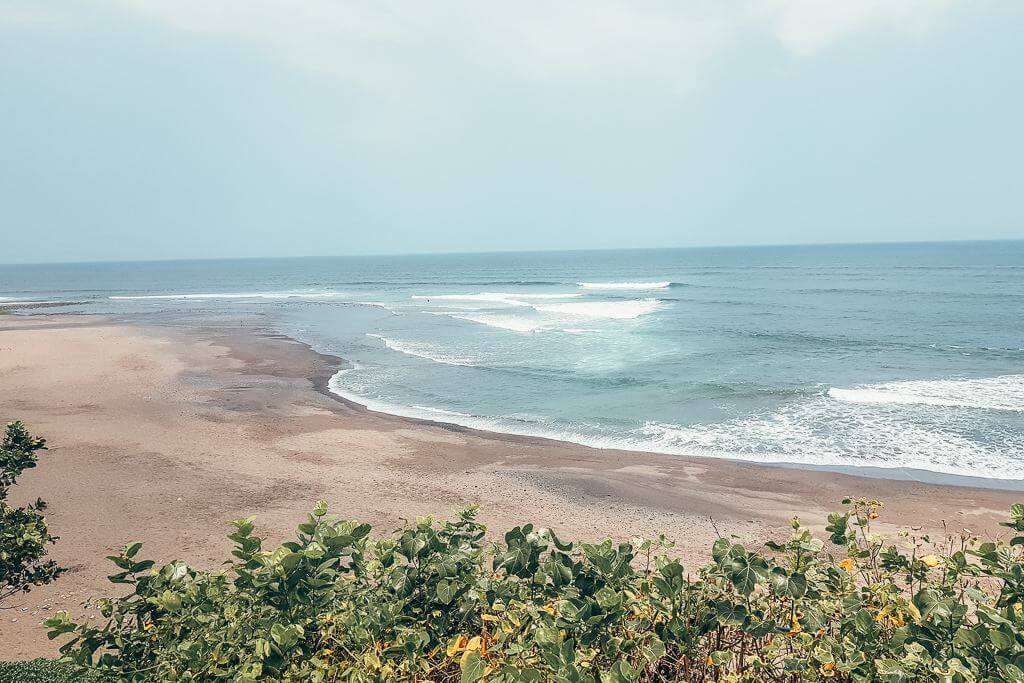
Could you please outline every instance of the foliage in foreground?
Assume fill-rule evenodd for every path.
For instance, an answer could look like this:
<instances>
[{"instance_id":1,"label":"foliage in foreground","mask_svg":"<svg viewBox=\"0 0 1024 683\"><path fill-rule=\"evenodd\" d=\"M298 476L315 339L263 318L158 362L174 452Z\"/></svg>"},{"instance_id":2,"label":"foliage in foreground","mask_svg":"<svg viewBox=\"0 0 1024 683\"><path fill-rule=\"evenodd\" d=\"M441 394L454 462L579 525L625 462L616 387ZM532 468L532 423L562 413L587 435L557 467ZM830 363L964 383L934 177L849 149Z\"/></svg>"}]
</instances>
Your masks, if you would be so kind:
<instances>
[{"instance_id":1,"label":"foliage in foreground","mask_svg":"<svg viewBox=\"0 0 1024 683\"><path fill-rule=\"evenodd\" d=\"M21 421L7 424L5 434L0 446L0 607L4 600L18 593L29 591L33 587L51 582L63 571L54 561L45 559L48 546L58 540L49 534L46 520L42 513L47 505L41 499L25 507L13 507L6 502L9 491L23 471L36 466L38 451L45 450L45 440L31 436Z\"/></svg>"},{"instance_id":2,"label":"foliage in foreground","mask_svg":"<svg viewBox=\"0 0 1024 683\"><path fill-rule=\"evenodd\" d=\"M97 683L103 679L94 674L82 671L70 664L48 659L36 659L31 661L0 662L0 683Z\"/></svg>"},{"instance_id":3,"label":"foliage in foreground","mask_svg":"<svg viewBox=\"0 0 1024 683\"><path fill-rule=\"evenodd\" d=\"M870 530L880 504L860 499L828 517L825 542L794 520L790 540L753 549L720 537L711 548L711 562L692 573L664 553L665 539L579 545L562 542L551 530L525 526L511 529L500 543L489 545L471 507L444 524L425 518L381 540L371 539L369 525L333 519L320 502L291 543L265 551L250 518L233 523L234 560L225 571L199 571L178 560L159 568L138 558L140 544L131 544L112 560L119 569L110 579L131 589L126 597L100 600L101 624L77 623L65 612L48 621L52 637L71 636L62 650L70 660L123 680L448 681L866 681L1024 681L1024 568L1021 561L1024 536L993 543L966 536L937 543L908 531L889 543ZM1024 506L1017 505L1005 525L1024 532Z\"/></svg>"}]
</instances>

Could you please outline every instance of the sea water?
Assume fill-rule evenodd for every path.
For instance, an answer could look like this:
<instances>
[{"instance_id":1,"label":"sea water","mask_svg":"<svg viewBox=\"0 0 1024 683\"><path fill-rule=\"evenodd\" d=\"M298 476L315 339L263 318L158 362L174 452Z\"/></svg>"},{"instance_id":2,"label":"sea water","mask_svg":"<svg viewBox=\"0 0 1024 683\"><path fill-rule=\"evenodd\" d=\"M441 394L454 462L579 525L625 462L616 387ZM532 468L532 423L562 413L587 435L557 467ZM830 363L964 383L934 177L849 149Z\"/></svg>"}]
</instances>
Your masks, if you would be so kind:
<instances>
[{"instance_id":1,"label":"sea water","mask_svg":"<svg viewBox=\"0 0 1024 683\"><path fill-rule=\"evenodd\" d=\"M596 446L824 467L899 468L994 479L1024 479L1024 242L954 243L598 251L0 266L0 296L8 300L69 301L67 310L148 317L254 315L266 326L347 361L330 382L331 391L375 410L515 434L545 436Z\"/></svg>"}]
</instances>

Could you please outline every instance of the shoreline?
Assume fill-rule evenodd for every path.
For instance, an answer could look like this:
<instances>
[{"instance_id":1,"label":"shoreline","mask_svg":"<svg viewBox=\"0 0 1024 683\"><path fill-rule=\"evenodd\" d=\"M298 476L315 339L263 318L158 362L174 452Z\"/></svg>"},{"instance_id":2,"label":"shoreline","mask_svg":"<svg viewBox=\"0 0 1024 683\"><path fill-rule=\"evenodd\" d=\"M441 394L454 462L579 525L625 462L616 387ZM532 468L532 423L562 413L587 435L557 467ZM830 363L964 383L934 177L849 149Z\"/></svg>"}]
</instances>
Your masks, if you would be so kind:
<instances>
[{"instance_id":1,"label":"shoreline","mask_svg":"<svg viewBox=\"0 0 1024 683\"><path fill-rule=\"evenodd\" d=\"M383 408L377 409L330 387L335 375L353 368L338 367L332 373L309 378L317 391L350 407L420 425L434 425L460 432L510 440L522 439L541 444L547 443L573 445L600 451L617 451L654 456L663 456L751 465L759 467L804 470L815 472L828 472L862 478L881 479L898 482L904 481L962 488L973 488L1009 491L1024 491L1024 479L1009 479L940 472L901 466L818 464L790 462L771 462L708 454L664 452L617 446L605 446L553 436L509 432L467 425L441 418L435 419L404 414ZM308 343L280 333L265 330L263 334L303 345L311 352L332 360L340 366L353 364L344 358L317 350ZM404 406L393 406L393 410L402 410ZM475 418L479 416L466 415Z\"/></svg>"},{"instance_id":2,"label":"shoreline","mask_svg":"<svg viewBox=\"0 0 1024 683\"><path fill-rule=\"evenodd\" d=\"M198 566L215 567L228 555L227 521L254 514L269 546L286 538L318 498L327 500L334 514L370 522L380 534L420 515L446 516L469 503L481 504L481 519L495 534L527 522L558 529L566 537L590 541L665 534L681 543L675 551L691 566L703 564L719 532L751 544L787 536L791 517L799 516L820 532L826 516L846 495L884 500L888 504L879 528L885 534L910 524L935 532L968 528L990 537L1004 532L997 524L1020 495L1011 491L875 478L718 459L595 448L537 437L519 436L376 412L332 393L328 385L341 360L267 329L257 318L125 319L106 316L49 314L0 318L0 420L21 419L51 447L12 492L12 505L43 497L53 533L61 537L51 555L71 571L55 583L20 597L15 612L0 611L0 642L11 643L0 658L21 659L56 653L39 623L59 608L82 614L81 601L118 590L106 582L109 556L127 541L143 541L143 556L162 562L180 558Z\"/></svg>"},{"instance_id":3,"label":"shoreline","mask_svg":"<svg viewBox=\"0 0 1024 683\"><path fill-rule=\"evenodd\" d=\"M1024 479L1008 479L948 473L900 466L817 464L780 461L771 462L720 455L653 451L627 447L598 445L584 441L545 435L508 432L467 425L441 418L436 419L407 415L382 408L378 409L329 388L335 372L318 391L351 407L421 425L434 425L468 433L474 433L512 440L523 439L578 446L599 451L618 451L638 454L751 465L758 467L828 472L861 478L882 479L892 481L906 481L962 488L976 488L1009 491L1024 491ZM344 363L348 361L329 354L322 354ZM309 346L304 342L281 335L282 337ZM402 406L395 406L394 410L402 410ZM313 353L323 353L311 348Z\"/></svg>"},{"instance_id":4,"label":"shoreline","mask_svg":"<svg viewBox=\"0 0 1024 683\"><path fill-rule=\"evenodd\" d=\"M354 367L351 361L331 353L318 350L309 343L264 325L246 328L253 333L303 346L311 352L335 364L331 371L308 378L318 392L351 408L416 424L437 426L460 433L483 435L502 440L525 440L536 445L551 444L566 444L601 451L610 451L662 457L666 456L697 461L710 461L769 468L840 474L858 478L881 479L896 482L911 482L940 486L1019 492L1024 492L1024 478L1016 479L936 471L902 466L825 464L784 461L767 461L726 454L710 454L647 450L627 444L602 445L582 438L576 440L557 435L511 432L485 426L473 426L440 417L434 418L403 413L402 411L415 411L416 407L380 403L381 407L361 402L359 398L333 389L331 383L335 376ZM121 324L144 327L154 324L147 314L121 315L82 312L70 313L31 313L32 318L91 316L115 321ZM68 306L77 302L0 302L0 313L15 314L20 310ZM194 322L185 323L201 328L211 323L206 314L200 314ZM484 421L494 419L470 414L466 418ZM183 315L178 322L190 319ZM445 413L439 408L439 416ZM154 323L159 326L167 322Z\"/></svg>"}]
</instances>

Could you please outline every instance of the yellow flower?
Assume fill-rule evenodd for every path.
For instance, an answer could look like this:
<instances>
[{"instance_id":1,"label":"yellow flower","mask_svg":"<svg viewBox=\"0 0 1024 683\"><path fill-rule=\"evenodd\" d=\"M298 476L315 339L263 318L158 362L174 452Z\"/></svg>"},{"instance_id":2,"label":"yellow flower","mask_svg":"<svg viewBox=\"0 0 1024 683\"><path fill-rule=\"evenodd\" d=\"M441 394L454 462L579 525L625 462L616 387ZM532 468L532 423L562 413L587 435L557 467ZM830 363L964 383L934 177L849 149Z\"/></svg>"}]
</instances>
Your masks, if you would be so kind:
<instances>
[{"instance_id":1,"label":"yellow flower","mask_svg":"<svg viewBox=\"0 0 1024 683\"><path fill-rule=\"evenodd\" d=\"M828 662L821 666L821 672L823 676L827 678L831 678L835 676L835 666L833 662Z\"/></svg>"},{"instance_id":2,"label":"yellow flower","mask_svg":"<svg viewBox=\"0 0 1024 683\"><path fill-rule=\"evenodd\" d=\"M330 656L333 654L333 650L329 648L324 648L323 653L326 656Z\"/></svg>"},{"instance_id":3,"label":"yellow flower","mask_svg":"<svg viewBox=\"0 0 1024 683\"><path fill-rule=\"evenodd\" d=\"M939 558L934 555L930 554L920 558L922 563L924 563L927 567L931 568L936 567L939 563Z\"/></svg>"},{"instance_id":4,"label":"yellow flower","mask_svg":"<svg viewBox=\"0 0 1024 683\"><path fill-rule=\"evenodd\" d=\"M851 558L846 558L838 563L838 566L848 573L850 573L854 570L855 566L855 561Z\"/></svg>"},{"instance_id":5,"label":"yellow flower","mask_svg":"<svg viewBox=\"0 0 1024 683\"><path fill-rule=\"evenodd\" d=\"M151 623L148 623L144 625L143 629L144 631L148 631L156 627Z\"/></svg>"}]
</instances>

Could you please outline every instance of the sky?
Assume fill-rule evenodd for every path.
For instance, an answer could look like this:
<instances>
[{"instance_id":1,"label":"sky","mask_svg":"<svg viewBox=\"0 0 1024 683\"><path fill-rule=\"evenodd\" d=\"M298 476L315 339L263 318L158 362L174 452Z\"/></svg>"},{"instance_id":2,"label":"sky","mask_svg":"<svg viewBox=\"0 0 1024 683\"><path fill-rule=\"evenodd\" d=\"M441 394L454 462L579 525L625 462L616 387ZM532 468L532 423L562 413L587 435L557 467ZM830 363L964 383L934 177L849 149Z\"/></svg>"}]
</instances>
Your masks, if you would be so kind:
<instances>
[{"instance_id":1,"label":"sky","mask_svg":"<svg viewBox=\"0 0 1024 683\"><path fill-rule=\"evenodd\" d=\"M1018 0L517 0L513 2L462 0L0 0L0 263L24 262L971 239L1024 238L1024 40L1024 4Z\"/></svg>"}]
</instances>

